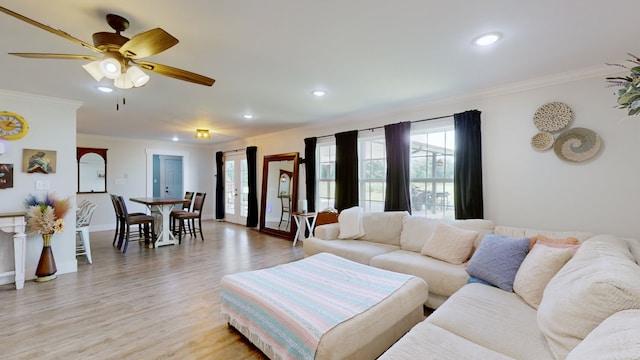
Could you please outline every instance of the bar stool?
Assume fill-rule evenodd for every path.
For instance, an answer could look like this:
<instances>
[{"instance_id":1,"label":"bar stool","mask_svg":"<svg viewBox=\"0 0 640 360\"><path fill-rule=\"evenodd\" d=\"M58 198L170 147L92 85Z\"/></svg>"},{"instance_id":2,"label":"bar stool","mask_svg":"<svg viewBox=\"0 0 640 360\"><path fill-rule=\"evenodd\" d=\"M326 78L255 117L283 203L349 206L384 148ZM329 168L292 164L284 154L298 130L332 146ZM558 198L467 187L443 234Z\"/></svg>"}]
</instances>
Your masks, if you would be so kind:
<instances>
[{"instance_id":1,"label":"bar stool","mask_svg":"<svg viewBox=\"0 0 640 360\"><path fill-rule=\"evenodd\" d=\"M83 200L76 211L76 256L85 255L89 263L92 264L92 259L90 242L89 231L89 226L94 212L97 207L98 206L86 200Z\"/></svg>"}]
</instances>

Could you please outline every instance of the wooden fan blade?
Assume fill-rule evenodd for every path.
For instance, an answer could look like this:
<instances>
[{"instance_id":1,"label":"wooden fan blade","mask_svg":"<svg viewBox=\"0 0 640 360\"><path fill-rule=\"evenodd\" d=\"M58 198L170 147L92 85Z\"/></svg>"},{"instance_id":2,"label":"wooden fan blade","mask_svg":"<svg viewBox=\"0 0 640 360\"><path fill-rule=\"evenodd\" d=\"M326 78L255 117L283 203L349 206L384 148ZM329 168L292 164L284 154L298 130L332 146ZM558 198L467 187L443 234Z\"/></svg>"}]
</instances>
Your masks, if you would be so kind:
<instances>
[{"instance_id":1,"label":"wooden fan blade","mask_svg":"<svg viewBox=\"0 0 640 360\"><path fill-rule=\"evenodd\" d=\"M92 45L74 37L67 33L63 31L55 29L49 26L43 24L12 11L3 7L0 7L0 12L3 12L18 19L40 28L44 30L74 42L83 46L91 50L96 52L101 53L102 51Z\"/></svg>"},{"instance_id":2,"label":"wooden fan blade","mask_svg":"<svg viewBox=\"0 0 640 360\"><path fill-rule=\"evenodd\" d=\"M143 69L157 73L161 75L167 76L181 80L203 85L210 86L214 84L215 80L211 78L191 72L184 70L168 66L144 61L134 62L137 64Z\"/></svg>"},{"instance_id":3,"label":"wooden fan blade","mask_svg":"<svg viewBox=\"0 0 640 360\"><path fill-rule=\"evenodd\" d=\"M98 57L90 55L64 54L40 53L8 53L11 55L27 58L33 58L56 59L61 59L82 60L86 60L91 61L100 59Z\"/></svg>"},{"instance_id":4,"label":"wooden fan blade","mask_svg":"<svg viewBox=\"0 0 640 360\"><path fill-rule=\"evenodd\" d=\"M139 59L157 54L170 48L180 41L159 27L136 35L120 47L119 52L124 56L131 59Z\"/></svg>"}]
</instances>

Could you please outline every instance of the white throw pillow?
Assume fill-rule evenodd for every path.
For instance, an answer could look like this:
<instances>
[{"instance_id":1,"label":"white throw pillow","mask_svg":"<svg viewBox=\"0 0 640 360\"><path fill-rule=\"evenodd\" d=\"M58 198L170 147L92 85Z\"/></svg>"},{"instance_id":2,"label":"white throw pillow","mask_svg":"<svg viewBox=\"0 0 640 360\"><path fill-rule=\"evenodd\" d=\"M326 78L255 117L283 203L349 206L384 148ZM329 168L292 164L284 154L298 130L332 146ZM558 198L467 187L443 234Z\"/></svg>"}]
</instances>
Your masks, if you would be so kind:
<instances>
[{"instance_id":1,"label":"white throw pillow","mask_svg":"<svg viewBox=\"0 0 640 360\"><path fill-rule=\"evenodd\" d=\"M343 210L339 215L338 220L340 230L339 232L338 239L357 239L365 235L365 233L362 222L362 208L358 207L354 207Z\"/></svg>"},{"instance_id":2,"label":"white throw pillow","mask_svg":"<svg viewBox=\"0 0 640 360\"><path fill-rule=\"evenodd\" d=\"M468 260L471 255L473 244L479 232L462 229L442 223L437 225L433 233L425 243L421 250L421 254L429 256L453 264L461 264Z\"/></svg>"},{"instance_id":3,"label":"white throw pillow","mask_svg":"<svg viewBox=\"0 0 640 360\"><path fill-rule=\"evenodd\" d=\"M536 243L527 255L521 265L515 277L513 288L516 293L531 306L537 309L542 299L543 293L547 284L551 279L573 255L573 248L558 248L544 245L543 243Z\"/></svg>"}]
</instances>

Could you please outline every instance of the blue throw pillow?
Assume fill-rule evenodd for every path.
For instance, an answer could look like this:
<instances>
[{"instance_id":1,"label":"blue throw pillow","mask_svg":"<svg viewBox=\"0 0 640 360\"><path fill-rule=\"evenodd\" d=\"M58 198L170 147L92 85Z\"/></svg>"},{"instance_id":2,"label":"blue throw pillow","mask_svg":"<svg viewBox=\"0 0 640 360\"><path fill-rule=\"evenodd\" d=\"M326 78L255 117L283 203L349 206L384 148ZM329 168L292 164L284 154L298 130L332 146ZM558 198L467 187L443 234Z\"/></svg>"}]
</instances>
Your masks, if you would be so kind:
<instances>
[{"instance_id":1,"label":"blue throw pillow","mask_svg":"<svg viewBox=\"0 0 640 360\"><path fill-rule=\"evenodd\" d=\"M496 286L485 281L481 279L472 276L468 279L468 283L470 284L473 283L477 283L489 286L496 287Z\"/></svg>"},{"instance_id":2,"label":"blue throw pillow","mask_svg":"<svg viewBox=\"0 0 640 360\"><path fill-rule=\"evenodd\" d=\"M484 281L506 291L512 292L514 279L521 264L529 250L530 239L526 238L512 238L505 236L491 234L487 234L478 248L473 255L469 262L466 270L469 275Z\"/></svg>"}]
</instances>

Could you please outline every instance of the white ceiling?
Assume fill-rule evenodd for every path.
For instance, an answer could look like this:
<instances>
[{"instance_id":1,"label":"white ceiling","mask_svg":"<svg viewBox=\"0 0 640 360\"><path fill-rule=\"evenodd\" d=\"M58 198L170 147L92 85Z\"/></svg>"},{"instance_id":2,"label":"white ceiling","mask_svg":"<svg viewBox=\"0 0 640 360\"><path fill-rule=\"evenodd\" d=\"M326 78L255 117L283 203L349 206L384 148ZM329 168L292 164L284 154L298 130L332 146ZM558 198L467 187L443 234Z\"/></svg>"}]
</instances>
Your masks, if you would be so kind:
<instances>
[{"instance_id":1,"label":"white ceiling","mask_svg":"<svg viewBox=\"0 0 640 360\"><path fill-rule=\"evenodd\" d=\"M115 13L128 19L131 27L122 34L128 37L159 26L180 40L179 44L146 60L184 69L214 78L217 83L208 87L153 74L145 87L106 95L95 90L98 83L81 68L85 61L18 58L6 52L35 52L95 54L79 45L0 12L0 88L16 91L81 101L83 105L78 112L78 133L170 141L174 135L186 142L195 143L195 128L210 128L213 135L209 145L317 122L334 120L351 114L463 94L500 85L624 60L627 52L640 53L640 0L550 0L523 1L413 0L228 0L224 1L188 0L179 2L164 0L109 1L65 0L0 1L2 6L90 43L93 32L111 31L105 20L106 13ZM492 31L502 32L503 40L489 48L478 48L470 43L475 36ZM310 94L313 89L326 89L329 95L316 99ZM244 112L255 113L255 120L242 119Z\"/></svg>"}]
</instances>

